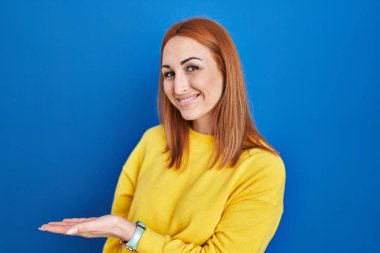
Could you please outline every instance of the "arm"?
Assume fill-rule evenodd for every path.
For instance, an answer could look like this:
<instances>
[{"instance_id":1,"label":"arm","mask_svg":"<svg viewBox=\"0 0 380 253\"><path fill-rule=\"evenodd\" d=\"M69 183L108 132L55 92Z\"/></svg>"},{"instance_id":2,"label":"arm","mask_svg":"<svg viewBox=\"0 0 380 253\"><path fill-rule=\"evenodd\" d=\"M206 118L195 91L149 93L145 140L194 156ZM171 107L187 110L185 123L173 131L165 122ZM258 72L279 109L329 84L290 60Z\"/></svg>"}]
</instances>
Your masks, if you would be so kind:
<instances>
[{"instance_id":1,"label":"arm","mask_svg":"<svg viewBox=\"0 0 380 253\"><path fill-rule=\"evenodd\" d=\"M279 224L283 211L283 198L285 182L285 168L281 158L277 157L263 160L259 156L254 165L248 167L253 169L243 170L244 174L237 183L227 201L219 222L210 238L201 245L191 243L191 238L186 241L181 240L175 235L167 235L161 234L149 228L149 224L138 245L137 252L142 253L193 253L197 252L210 253L225 253L236 252L243 253L264 252L269 242L273 236ZM76 235L86 237L111 237L129 240L136 225L123 218L115 215L107 215L98 218L80 219L66 219L61 222L51 222L42 226L41 230L57 233ZM109 253L128 252L118 244L118 239L108 239L103 252ZM129 206L125 210L129 210Z\"/></svg>"},{"instance_id":2,"label":"arm","mask_svg":"<svg viewBox=\"0 0 380 253\"><path fill-rule=\"evenodd\" d=\"M137 179L140 167L143 160L146 145L144 135L132 152L123 167L120 175L118 181L115 191L111 212L113 214L127 219L131 205L134 194L135 188L135 183ZM109 237L104 244L103 253L113 253L118 252L122 249L117 238Z\"/></svg>"},{"instance_id":3,"label":"arm","mask_svg":"<svg viewBox=\"0 0 380 253\"><path fill-rule=\"evenodd\" d=\"M119 239L128 240L132 235L135 229L135 224L126 219L128 215L131 205L135 190L135 185L144 156L146 144L145 134L130 155L123 167L117 183L112 206L112 214L99 217L85 218L71 218L60 221L44 224L39 228L40 230L54 233L80 236L88 238L106 237L108 238L104 246L103 253L111 253L124 252L122 247L119 243Z\"/></svg>"},{"instance_id":4,"label":"arm","mask_svg":"<svg viewBox=\"0 0 380 253\"><path fill-rule=\"evenodd\" d=\"M226 204L226 207L222 215L220 222L216 228L214 234L202 245L198 245L186 242L172 236L159 234L148 227L142 237L137 249L139 253L208 253L224 253L237 252L241 253L264 252L269 242L273 236L279 224L283 211L283 198L285 182L285 168L281 158L275 157L274 159L270 159L269 163L263 164L261 169L256 173L246 178L236 189Z\"/></svg>"}]
</instances>

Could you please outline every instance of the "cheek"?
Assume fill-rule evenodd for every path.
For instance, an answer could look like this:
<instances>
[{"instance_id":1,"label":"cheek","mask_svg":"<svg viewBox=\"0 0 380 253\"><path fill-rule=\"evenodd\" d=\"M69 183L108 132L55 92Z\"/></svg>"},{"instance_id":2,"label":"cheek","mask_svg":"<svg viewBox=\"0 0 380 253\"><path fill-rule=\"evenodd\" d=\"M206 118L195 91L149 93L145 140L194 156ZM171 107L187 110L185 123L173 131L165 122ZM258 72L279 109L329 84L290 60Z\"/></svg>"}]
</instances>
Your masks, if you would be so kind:
<instances>
[{"instance_id":1,"label":"cheek","mask_svg":"<svg viewBox=\"0 0 380 253\"><path fill-rule=\"evenodd\" d=\"M208 96L208 94L210 91L210 83L212 80L206 76L204 76L200 74L201 75L191 76L193 77L189 78L189 82L192 88L193 89L201 92L203 95Z\"/></svg>"},{"instance_id":2,"label":"cheek","mask_svg":"<svg viewBox=\"0 0 380 253\"><path fill-rule=\"evenodd\" d=\"M165 82L163 84L163 88L166 95L166 96L170 97L172 88L171 87L169 83Z\"/></svg>"},{"instance_id":3,"label":"cheek","mask_svg":"<svg viewBox=\"0 0 380 253\"><path fill-rule=\"evenodd\" d=\"M213 80L212 85L213 86L212 89L214 94L213 94L216 99L219 100L223 91L224 81L222 75L218 73L210 80Z\"/></svg>"},{"instance_id":4,"label":"cheek","mask_svg":"<svg viewBox=\"0 0 380 253\"><path fill-rule=\"evenodd\" d=\"M173 85L172 85L168 82L164 82L163 86L164 92L166 96L172 104L175 104L175 98L173 96Z\"/></svg>"},{"instance_id":5,"label":"cheek","mask_svg":"<svg viewBox=\"0 0 380 253\"><path fill-rule=\"evenodd\" d=\"M204 97L207 101L208 102L213 104L219 100L221 96L223 88L223 80L218 76L213 76L202 80L204 81L200 82L196 82L197 86L198 89L202 92Z\"/></svg>"}]
</instances>

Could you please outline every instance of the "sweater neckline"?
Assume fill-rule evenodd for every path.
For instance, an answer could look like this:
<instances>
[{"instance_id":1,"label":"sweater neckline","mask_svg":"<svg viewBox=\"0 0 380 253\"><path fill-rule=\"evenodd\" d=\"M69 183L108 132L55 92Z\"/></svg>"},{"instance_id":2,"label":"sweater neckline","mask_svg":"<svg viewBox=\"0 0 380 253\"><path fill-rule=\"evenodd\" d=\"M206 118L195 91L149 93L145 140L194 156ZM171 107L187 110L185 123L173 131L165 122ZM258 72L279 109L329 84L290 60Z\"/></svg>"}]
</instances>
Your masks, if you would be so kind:
<instances>
[{"instance_id":1,"label":"sweater neckline","mask_svg":"<svg viewBox=\"0 0 380 253\"><path fill-rule=\"evenodd\" d=\"M214 140L214 136L212 135L205 134L198 132L194 130L190 127L189 128L189 133L190 141L194 141L198 143L200 142L206 144L212 144Z\"/></svg>"}]
</instances>

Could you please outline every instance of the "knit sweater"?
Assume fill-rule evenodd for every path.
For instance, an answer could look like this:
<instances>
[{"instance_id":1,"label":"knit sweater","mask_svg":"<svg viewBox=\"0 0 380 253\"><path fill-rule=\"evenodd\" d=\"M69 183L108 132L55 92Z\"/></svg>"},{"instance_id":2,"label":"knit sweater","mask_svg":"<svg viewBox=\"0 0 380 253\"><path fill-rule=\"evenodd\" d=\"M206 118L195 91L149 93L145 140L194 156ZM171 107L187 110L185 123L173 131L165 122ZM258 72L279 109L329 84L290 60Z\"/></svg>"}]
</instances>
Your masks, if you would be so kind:
<instances>
[{"instance_id":1,"label":"knit sweater","mask_svg":"<svg viewBox=\"0 0 380 253\"><path fill-rule=\"evenodd\" d=\"M209 169L207 165L213 153L213 136L199 133L190 128L189 137L189 153L187 167L179 170L168 169L168 154L163 152L166 147L166 139L162 125L158 125L147 130L128 158L122 169L116 188L111 213L123 217L132 222L139 220L143 221L147 226L137 247L137 253L193 253L197 252L212 253L248 253L264 252L279 224L283 211L283 199L286 175L283 161L281 157L261 149L255 148L243 152L236 166L232 168L227 167L220 169L215 168ZM130 251L122 246L117 238L108 238L103 249L103 253L125 253Z\"/></svg>"}]
</instances>

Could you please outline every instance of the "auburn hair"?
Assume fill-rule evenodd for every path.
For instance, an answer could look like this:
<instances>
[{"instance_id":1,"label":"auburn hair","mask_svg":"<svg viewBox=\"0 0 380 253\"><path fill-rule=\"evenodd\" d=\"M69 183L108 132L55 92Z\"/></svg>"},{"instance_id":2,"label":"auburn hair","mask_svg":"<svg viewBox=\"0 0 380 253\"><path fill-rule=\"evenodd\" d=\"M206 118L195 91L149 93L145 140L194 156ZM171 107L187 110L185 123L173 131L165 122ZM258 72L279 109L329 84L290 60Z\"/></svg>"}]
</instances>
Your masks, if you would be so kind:
<instances>
[{"instance_id":1,"label":"auburn hair","mask_svg":"<svg viewBox=\"0 0 380 253\"><path fill-rule=\"evenodd\" d=\"M211 121L214 140L214 151L213 156L210 162L210 168L218 164L220 168L226 166L235 166L242 152L249 149L258 148L265 150L277 155L279 154L264 138L256 128L250 113L244 77L239 56L233 41L227 31L218 23L210 19L197 17L179 22L168 29L163 39L161 50L160 66L161 66L163 49L168 41L175 36L184 36L195 40L199 43L208 48L217 64L219 71L222 73L224 82L222 94L220 99L213 109L211 114L212 122ZM163 84L164 78L160 71L159 81L158 102L158 110L160 121L164 128L167 142L167 147L164 153L169 152L169 168L175 167L177 170L184 165L183 160L187 161L189 149L189 132L190 122L182 118L181 114L165 95Z\"/></svg>"}]
</instances>

